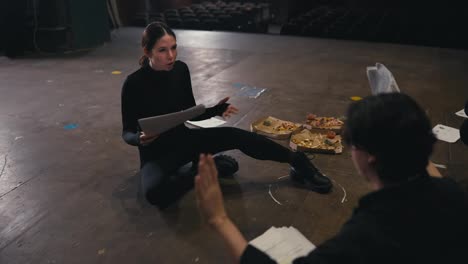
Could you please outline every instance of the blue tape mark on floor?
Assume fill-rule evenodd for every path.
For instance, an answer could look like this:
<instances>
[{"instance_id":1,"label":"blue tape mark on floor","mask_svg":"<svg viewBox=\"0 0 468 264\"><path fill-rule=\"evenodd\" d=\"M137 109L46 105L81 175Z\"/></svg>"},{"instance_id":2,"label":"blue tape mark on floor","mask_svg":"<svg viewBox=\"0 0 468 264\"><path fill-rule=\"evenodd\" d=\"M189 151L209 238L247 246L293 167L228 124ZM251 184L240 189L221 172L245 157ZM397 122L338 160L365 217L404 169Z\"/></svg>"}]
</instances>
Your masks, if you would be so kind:
<instances>
[{"instance_id":1,"label":"blue tape mark on floor","mask_svg":"<svg viewBox=\"0 0 468 264\"><path fill-rule=\"evenodd\" d=\"M63 127L65 130L69 130L76 129L78 126L78 124L68 124Z\"/></svg>"},{"instance_id":2,"label":"blue tape mark on floor","mask_svg":"<svg viewBox=\"0 0 468 264\"><path fill-rule=\"evenodd\" d=\"M245 84L239 83L234 83L232 86L236 88L243 88L241 87L245 86Z\"/></svg>"},{"instance_id":3,"label":"blue tape mark on floor","mask_svg":"<svg viewBox=\"0 0 468 264\"><path fill-rule=\"evenodd\" d=\"M238 95L241 96L255 99L259 97L262 93L266 91L266 89L264 88L251 87L245 86L247 87L243 87L239 92Z\"/></svg>"},{"instance_id":4,"label":"blue tape mark on floor","mask_svg":"<svg viewBox=\"0 0 468 264\"><path fill-rule=\"evenodd\" d=\"M264 88L261 88L253 86L248 86L250 85L239 83L235 83L234 82L233 87L240 89L236 94L238 96L251 98L255 99L257 98L268 89Z\"/></svg>"}]
</instances>

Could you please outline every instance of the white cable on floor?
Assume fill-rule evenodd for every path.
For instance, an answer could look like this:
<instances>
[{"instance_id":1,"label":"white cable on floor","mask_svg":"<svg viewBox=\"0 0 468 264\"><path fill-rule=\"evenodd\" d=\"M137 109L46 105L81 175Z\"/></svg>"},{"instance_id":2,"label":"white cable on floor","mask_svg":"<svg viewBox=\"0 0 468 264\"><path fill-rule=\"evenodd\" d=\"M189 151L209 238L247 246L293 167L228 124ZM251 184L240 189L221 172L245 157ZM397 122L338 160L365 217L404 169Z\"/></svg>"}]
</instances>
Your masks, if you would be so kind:
<instances>
[{"instance_id":1,"label":"white cable on floor","mask_svg":"<svg viewBox=\"0 0 468 264\"><path fill-rule=\"evenodd\" d=\"M7 158L8 154L7 153L4 157L4 163L2 167L2 169L0 173L0 178L2 176L6 166L7 162Z\"/></svg>"},{"instance_id":2,"label":"white cable on floor","mask_svg":"<svg viewBox=\"0 0 468 264\"><path fill-rule=\"evenodd\" d=\"M346 201L346 197L347 195L346 191L343 186L338 183L334 180L332 178L333 183L334 182L341 187L344 193L344 195L341 201L341 203L344 203Z\"/></svg>"},{"instance_id":3,"label":"white cable on floor","mask_svg":"<svg viewBox=\"0 0 468 264\"><path fill-rule=\"evenodd\" d=\"M268 192L270 196L277 204L282 205L282 203L281 203L276 199L275 198L272 194L271 189L271 184L269 184L269 191Z\"/></svg>"}]
</instances>

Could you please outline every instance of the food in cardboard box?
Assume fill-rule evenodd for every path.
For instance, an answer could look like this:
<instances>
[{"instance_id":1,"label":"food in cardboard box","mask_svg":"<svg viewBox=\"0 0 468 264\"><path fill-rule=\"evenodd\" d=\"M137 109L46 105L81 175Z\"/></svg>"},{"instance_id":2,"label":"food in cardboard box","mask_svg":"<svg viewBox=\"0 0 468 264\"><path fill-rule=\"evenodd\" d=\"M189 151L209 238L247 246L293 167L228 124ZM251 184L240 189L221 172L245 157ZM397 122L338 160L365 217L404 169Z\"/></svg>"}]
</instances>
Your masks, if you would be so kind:
<instances>
[{"instance_id":1,"label":"food in cardboard box","mask_svg":"<svg viewBox=\"0 0 468 264\"><path fill-rule=\"evenodd\" d=\"M307 129L303 129L301 132L295 133L291 136L290 144L291 148L295 150L306 151L320 152L337 154L342 153L343 146L341 142L341 137L336 135L334 132L330 131L327 133L315 133Z\"/></svg>"},{"instance_id":2,"label":"food in cardboard box","mask_svg":"<svg viewBox=\"0 0 468 264\"><path fill-rule=\"evenodd\" d=\"M344 122L338 118L332 117L319 117L313 114L308 114L307 117L306 123L306 127L310 129L321 129L334 130L338 131L342 129Z\"/></svg>"},{"instance_id":3,"label":"food in cardboard box","mask_svg":"<svg viewBox=\"0 0 468 264\"><path fill-rule=\"evenodd\" d=\"M260 134L277 139L288 138L291 133L301 128L301 124L294 123L289 121L282 120L274 117L268 116L270 117L263 118L255 122L251 126L251 130Z\"/></svg>"}]
</instances>

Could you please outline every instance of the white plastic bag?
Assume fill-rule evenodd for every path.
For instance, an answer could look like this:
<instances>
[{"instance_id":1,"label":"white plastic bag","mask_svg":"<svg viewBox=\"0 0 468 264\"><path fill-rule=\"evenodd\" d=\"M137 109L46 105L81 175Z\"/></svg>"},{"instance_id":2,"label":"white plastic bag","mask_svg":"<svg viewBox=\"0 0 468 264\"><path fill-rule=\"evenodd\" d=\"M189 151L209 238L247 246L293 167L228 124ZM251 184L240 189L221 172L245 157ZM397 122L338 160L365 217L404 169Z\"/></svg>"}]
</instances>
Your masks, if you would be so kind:
<instances>
[{"instance_id":1,"label":"white plastic bag","mask_svg":"<svg viewBox=\"0 0 468 264\"><path fill-rule=\"evenodd\" d=\"M376 63L376 66L371 66L367 67L367 75L371 89L372 96L383 93L391 93L395 92L399 93L400 91L395 79L392 74L384 65L380 63Z\"/></svg>"}]
</instances>

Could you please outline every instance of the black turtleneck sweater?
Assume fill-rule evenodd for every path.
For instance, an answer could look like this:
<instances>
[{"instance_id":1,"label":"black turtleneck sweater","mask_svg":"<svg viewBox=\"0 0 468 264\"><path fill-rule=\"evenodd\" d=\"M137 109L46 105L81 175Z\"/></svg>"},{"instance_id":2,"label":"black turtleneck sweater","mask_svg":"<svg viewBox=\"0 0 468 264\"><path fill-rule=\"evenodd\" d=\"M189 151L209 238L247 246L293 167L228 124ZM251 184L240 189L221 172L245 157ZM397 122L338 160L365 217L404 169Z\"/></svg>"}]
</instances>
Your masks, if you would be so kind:
<instances>
[{"instance_id":1,"label":"black turtleneck sweater","mask_svg":"<svg viewBox=\"0 0 468 264\"><path fill-rule=\"evenodd\" d=\"M141 130L138 123L138 119L181 111L187 109L196 105L192 90L190 74L187 66L184 62L176 61L172 70L168 71L157 71L153 69L147 64L128 76L123 84L121 99L123 131L122 135L125 142L131 145L139 147L142 163L158 155L167 148L162 146L171 143L177 142L177 138L191 131L182 124L160 135L154 142L147 146L140 145L139 136ZM203 120L217 115L221 115L229 104L224 104L209 108L208 107L205 113L193 120Z\"/></svg>"}]
</instances>

